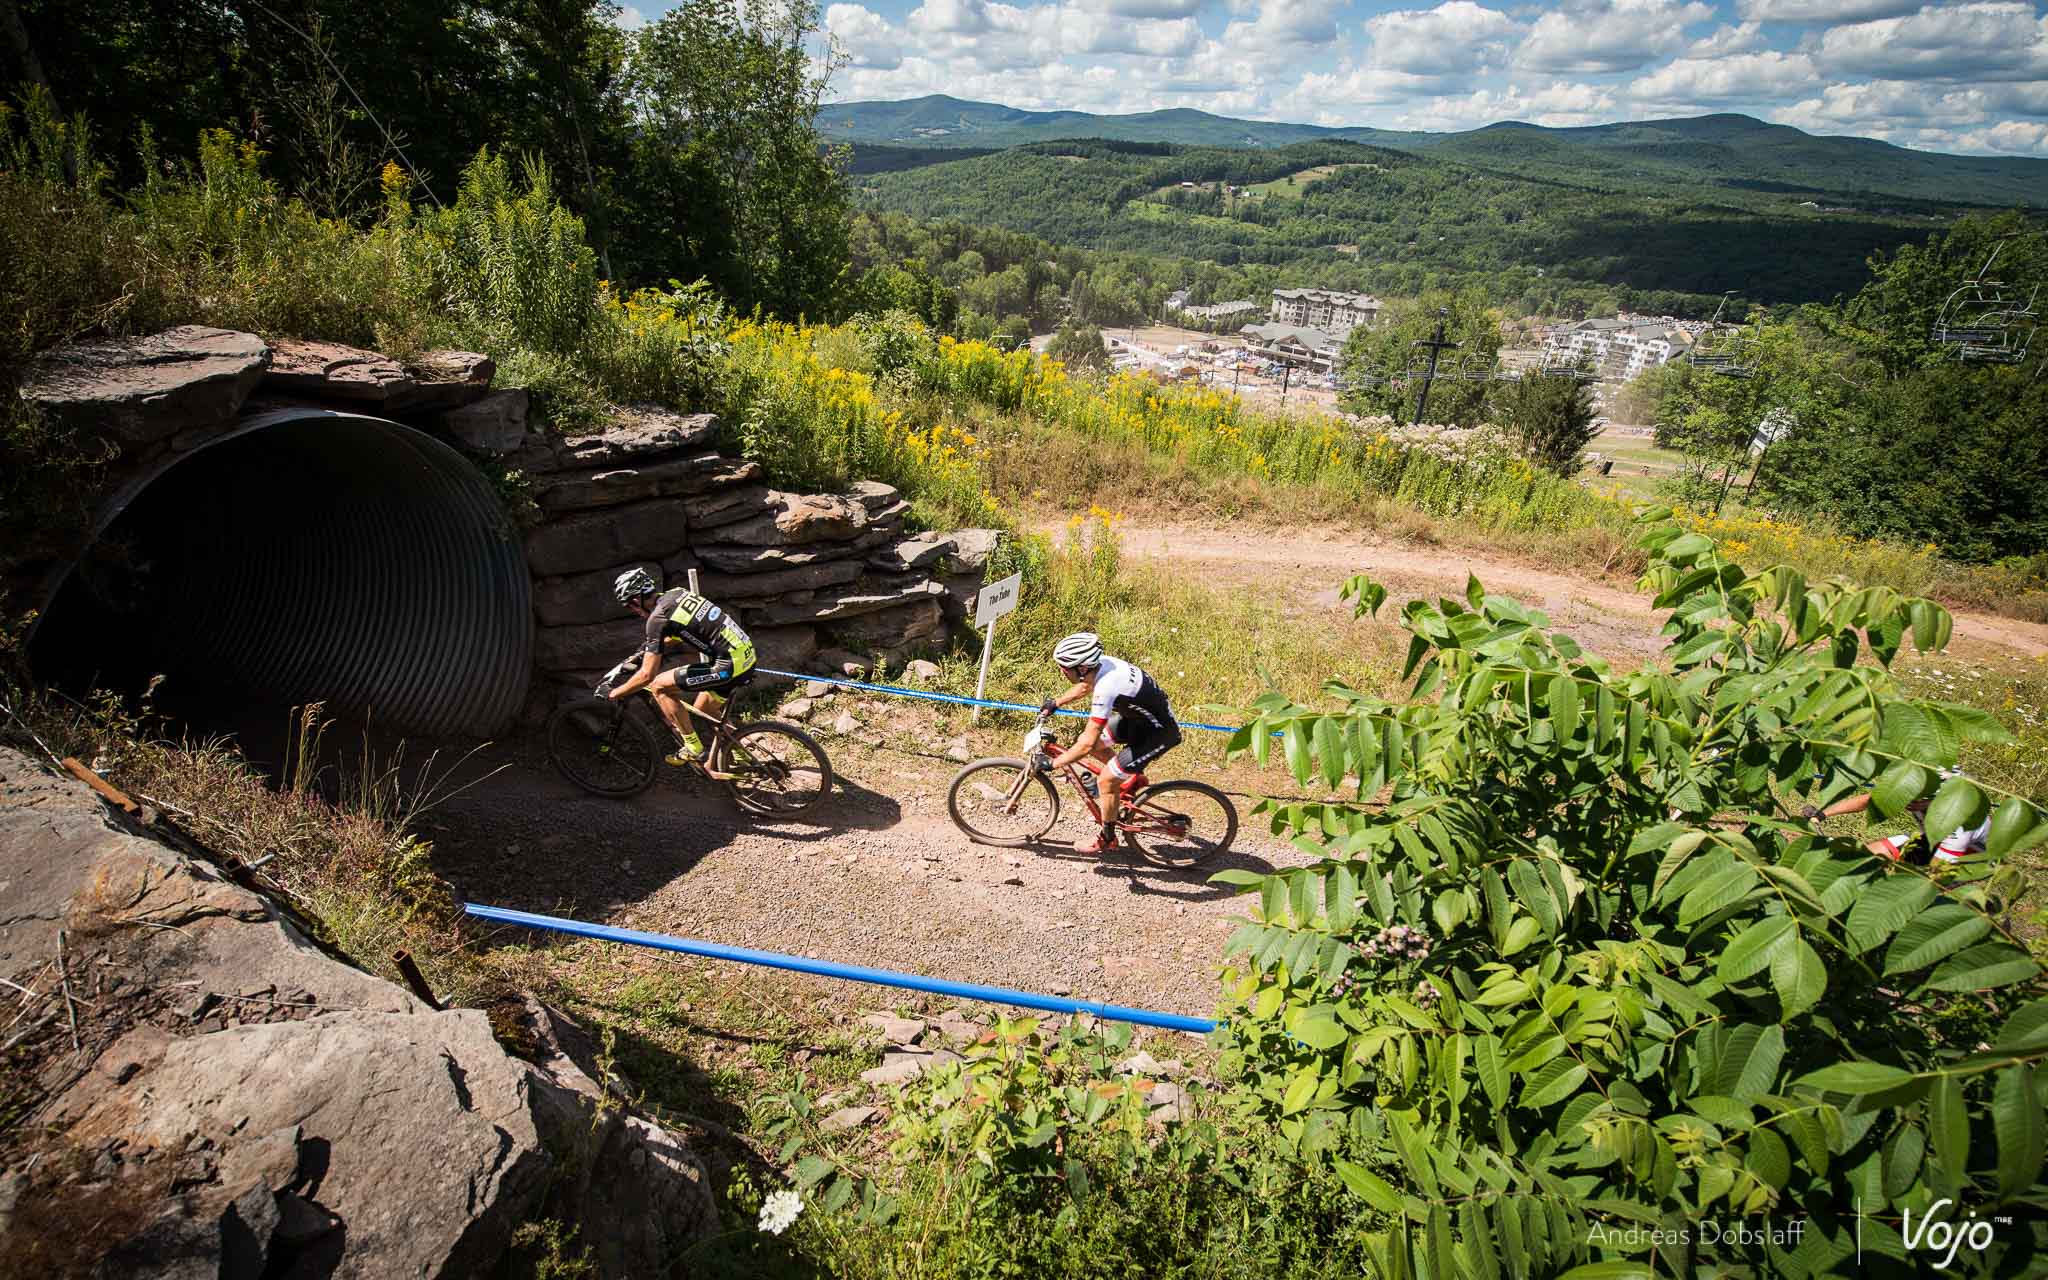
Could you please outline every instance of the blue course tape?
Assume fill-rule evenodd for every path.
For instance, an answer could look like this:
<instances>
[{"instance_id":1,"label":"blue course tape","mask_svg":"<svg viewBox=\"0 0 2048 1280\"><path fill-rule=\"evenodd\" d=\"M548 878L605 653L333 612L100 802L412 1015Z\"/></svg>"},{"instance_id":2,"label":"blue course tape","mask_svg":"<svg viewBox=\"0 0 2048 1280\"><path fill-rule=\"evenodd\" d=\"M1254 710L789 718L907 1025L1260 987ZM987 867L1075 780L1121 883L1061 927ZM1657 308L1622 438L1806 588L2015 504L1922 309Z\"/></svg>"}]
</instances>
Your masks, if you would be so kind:
<instances>
[{"instance_id":1,"label":"blue course tape","mask_svg":"<svg viewBox=\"0 0 2048 1280\"><path fill-rule=\"evenodd\" d=\"M1066 1014L1088 1013L1100 1018L1205 1035L1218 1025L1213 1020L931 978L887 970L844 965L782 954L692 940L471 903L462 906L466 914L482 919L703 957L773 967L827 977L870 983Z\"/></svg>"},{"instance_id":2,"label":"blue course tape","mask_svg":"<svg viewBox=\"0 0 2048 1280\"><path fill-rule=\"evenodd\" d=\"M872 684L837 678L763 668L756 668L761 674L784 677L807 682L812 681L861 690L966 706L1036 713L1040 708L1035 705L980 699L948 694ZM1181 727L1231 734L1238 732L1235 727L1179 721ZM1060 716L1085 717L1086 712L1061 709L1055 713Z\"/></svg>"}]
</instances>

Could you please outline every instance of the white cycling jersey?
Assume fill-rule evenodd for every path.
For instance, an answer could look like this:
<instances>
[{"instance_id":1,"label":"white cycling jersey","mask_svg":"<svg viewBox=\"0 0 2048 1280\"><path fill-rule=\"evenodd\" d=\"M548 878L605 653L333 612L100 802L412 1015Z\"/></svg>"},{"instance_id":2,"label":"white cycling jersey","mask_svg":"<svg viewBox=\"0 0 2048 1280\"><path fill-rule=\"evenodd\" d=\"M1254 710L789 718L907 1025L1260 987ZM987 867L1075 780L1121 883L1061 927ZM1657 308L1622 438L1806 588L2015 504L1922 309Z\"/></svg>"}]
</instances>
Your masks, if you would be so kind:
<instances>
[{"instance_id":1,"label":"white cycling jersey","mask_svg":"<svg viewBox=\"0 0 2048 1280\"><path fill-rule=\"evenodd\" d=\"M1135 664L1106 655L1100 661L1093 690L1089 715L1092 721L1103 724L1134 710L1139 711L1144 720L1155 723L1171 719L1171 714L1163 691Z\"/></svg>"}]
</instances>

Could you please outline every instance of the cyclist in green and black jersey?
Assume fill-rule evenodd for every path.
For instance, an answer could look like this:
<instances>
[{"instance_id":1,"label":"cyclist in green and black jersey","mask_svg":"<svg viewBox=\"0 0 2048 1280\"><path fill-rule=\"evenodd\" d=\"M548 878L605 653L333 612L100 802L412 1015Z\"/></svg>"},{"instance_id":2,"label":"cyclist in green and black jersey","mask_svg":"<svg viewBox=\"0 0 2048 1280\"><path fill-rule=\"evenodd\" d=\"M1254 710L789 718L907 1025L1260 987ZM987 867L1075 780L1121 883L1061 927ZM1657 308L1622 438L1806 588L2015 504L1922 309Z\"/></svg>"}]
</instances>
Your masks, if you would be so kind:
<instances>
[{"instance_id":1,"label":"cyclist in green and black jersey","mask_svg":"<svg viewBox=\"0 0 2048 1280\"><path fill-rule=\"evenodd\" d=\"M677 767L700 760L705 750L693 726L687 723L683 700L687 693L695 693L694 707L703 715L717 717L721 704L718 694L728 691L754 668L757 656L750 636L729 613L685 587L661 593L654 578L638 567L620 575L613 586L616 598L647 623L640 668L632 677L609 692L609 698L620 700L646 688L678 739L679 749L665 761ZM664 659L684 646L698 652L706 661L661 670Z\"/></svg>"}]
</instances>

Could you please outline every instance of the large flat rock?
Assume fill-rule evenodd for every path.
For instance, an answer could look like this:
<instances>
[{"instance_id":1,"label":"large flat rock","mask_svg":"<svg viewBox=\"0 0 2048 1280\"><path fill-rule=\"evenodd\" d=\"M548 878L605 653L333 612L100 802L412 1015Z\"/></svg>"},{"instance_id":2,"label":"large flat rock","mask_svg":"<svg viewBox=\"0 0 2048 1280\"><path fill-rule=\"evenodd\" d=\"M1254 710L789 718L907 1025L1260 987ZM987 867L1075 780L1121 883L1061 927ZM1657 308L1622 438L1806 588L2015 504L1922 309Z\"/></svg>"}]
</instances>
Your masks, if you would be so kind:
<instances>
[{"instance_id":1,"label":"large flat rock","mask_svg":"<svg viewBox=\"0 0 2048 1280\"><path fill-rule=\"evenodd\" d=\"M660 498L558 519L528 532L526 548L530 570L541 577L577 574L627 562L660 561L684 548L690 540L684 499Z\"/></svg>"},{"instance_id":2,"label":"large flat rock","mask_svg":"<svg viewBox=\"0 0 2048 1280\"><path fill-rule=\"evenodd\" d=\"M578 470L558 472L536 483L533 496L544 512L553 513L608 507L654 497L725 493L759 479L762 473L758 463L708 454L604 470Z\"/></svg>"},{"instance_id":3,"label":"large flat rock","mask_svg":"<svg viewBox=\"0 0 2048 1280\"><path fill-rule=\"evenodd\" d=\"M852 498L830 495L804 495L773 491L767 493L764 510L743 520L721 526L717 535L718 542L744 545L782 547L851 540L867 529L870 518L864 504Z\"/></svg>"},{"instance_id":4,"label":"large flat rock","mask_svg":"<svg viewBox=\"0 0 2048 1280\"><path fill-rule=\"evenodd\" d=\"M149 336L72 344L40 356L21 385L20 394L68 425L135 443L153 443L193 428L229 422L256 388L271 360L270 348L255 335L199 326L181 326Z\"/></svg>"},{"instance_id":5,"label":"large flat rock","mask_svg":"<svg viewBox=\"0 0 2048 1280\"><path fill-rule=\"evenodd\" d=\"M819 592L812 601L804 603L781 603L764 606L757 612L764 622L773 626L799 622L832 623L909 604L929 602L935 611L943 588L923 576L865 577L843 589Z\"/></svg>"},{"instance_id":6,"label":"large flat rock","mask_svg":"<svg viewBox=\"0 0 2048 1280\"><path fill-rule=\"evenodd\" d=\"M841 559L752 574L704 573L700 575L700 591L709 598L716 600L760 600L785 596L793 592L821 590L854 582L863 571L859 560Z\"/></svg>"},{"instance_id":7,"label":"large flat rock","mask_svg":"<svg viewBox=\"0 0 2048 1280\"><path fill-rule=\"evenodd\" d=\"M637 405L615 409L611 423L600 433L563 442L559 449L565 468L609 468L651 461L664 456L699 450L716 439L718 419L712 414L682 414L659 406Z\"/></svg>"},{"instance_id":8,"label":"large flat rock","mask_svg":"<svg viewBox=\"0 0 2048 1280\"><path fill-rule=\"evenodd\" d=\"M380 353L339 343L282 338L274 345L272 362L262 382L266 393L340 402L383 408L396 397L411 394L415 379L399 362Z\"/></svg>"},{"instance_id":9,"label":"large flat rock","mask_svg":"<svg viewBox=\"0 0 2048 1280\"><path fill-rule=\"evenodd\" d=\"M535 634L534 660L536 667L545 672L560 674L606 670L635 652L645 641L645 623L628 615L623 620L576 626L542 627Z\"/></svg>"},{"instance_id":10,"label":"large flat rock","mask_svg":"<svg viewBox=\"0 0 2048 1280\"><path fill-rule=\"evenodd\" d=\"M727 574L738 575L766 574L858 556L857 542L817 544L799 547L758 547L699 542L692 549L704 566Z\"/></svg>"},{"instance_id":11,"label":"large flat rock","mask_svg":"<svg viewBox=\"0 0 2048 1280\"><path fill-rule=\"evenodd\" d=\"M532 597L537 621L544 627L576 626L615 621L631 615L615 598L613 585L618 576L636 567L646 570L658 583L664 580L664 567L654 560L620 563L587 573L542 580L534 584Z\"/></svg>"}]
</instances>

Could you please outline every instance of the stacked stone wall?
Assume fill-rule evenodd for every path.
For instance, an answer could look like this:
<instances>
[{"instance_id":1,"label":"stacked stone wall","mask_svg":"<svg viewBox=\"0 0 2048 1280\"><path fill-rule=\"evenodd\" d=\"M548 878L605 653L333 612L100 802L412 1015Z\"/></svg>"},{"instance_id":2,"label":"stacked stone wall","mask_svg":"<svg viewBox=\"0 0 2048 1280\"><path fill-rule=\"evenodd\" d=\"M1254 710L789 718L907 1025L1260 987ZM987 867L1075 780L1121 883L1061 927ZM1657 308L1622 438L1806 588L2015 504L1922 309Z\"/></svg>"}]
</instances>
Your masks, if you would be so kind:
<instances>
[{"instance_id":1,"label":"stacked stone wall","mask_svg":"<svg viewBox=\"0 0 2048 1280\"><path fill-rule=\"evenodd\" d=\"M700 591L737 614L755 638L763 667L827 673L864 669L940 645L978 588L997 539L995 530L909 531L910 503L890 485L865 481L840 494L800 494L772 488L757 463L719 453L717 419L644 406L621 408L599 432L570 439L533 423L525 390L492 388L494 365L476 353L434 352L410 364L350 347L187 327L140 339L87 344L51 353L23 389L50 414L106 436L121 455L107 473L108 503L118 502L190 451L231 434L253 414L306 405L391 418L428 432L496 471L519 474L533 503L520 534L531 574L535 640L529 718L583 689L638 646L644 625L624 613L611 594L615 576L637 565L672 587L696 575ZM8 568L35 608L47 603L66 566L61 562ZM83 554L96 530L85 530L69 555Z\"/></svg>"}]
</instances>

